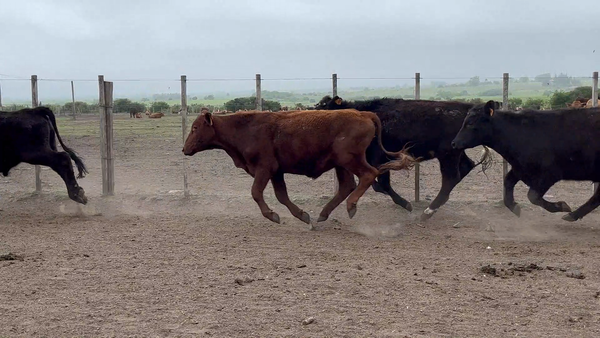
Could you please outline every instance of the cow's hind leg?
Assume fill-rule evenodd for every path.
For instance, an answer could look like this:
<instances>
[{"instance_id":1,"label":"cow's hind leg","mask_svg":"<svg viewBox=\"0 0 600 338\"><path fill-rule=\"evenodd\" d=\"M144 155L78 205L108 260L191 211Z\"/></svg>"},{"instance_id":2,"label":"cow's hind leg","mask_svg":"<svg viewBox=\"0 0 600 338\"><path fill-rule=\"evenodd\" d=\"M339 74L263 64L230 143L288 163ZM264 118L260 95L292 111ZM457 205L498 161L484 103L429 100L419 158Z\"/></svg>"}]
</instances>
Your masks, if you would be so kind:
<instances>
[{"instance_id":1,"label":"cow's hind leg","mask_svg":"<svg viewBox=\"0 0 600 338\"><path fill-rule=\"evenodd\" d=\"M280 203L284 204L292 214L294 216L304 222L310 224L310 215L302 210L290 200L287 192L287 188L284 179L284 173L276 173L271 179L274 190L276 197Z\"/></svg>"},{"instance_id":2,"label":"cow's hind leg","mask_svg":"<svg viewBox=\"0 0 600 338\"><path fill-rule=\"evenodd\" d=\"M70 156L65 152L56 152L48 151L39 153L27 154L21 159L25 162L34 165L39 165L48 166L58 174L59 174L65 183L69 197L74 201L83 204L87 204L87 198L83 189L78 184L75 177Z\"/></svg>"},{"instance_id":3,"label":"cow's hind leg","mask_svg":"<svg viewBox=\"0 0 600 338\"><path fill-rule=\"evenodd\" d=\"M390 176L390 172L385 172L379 176L373 184L373 189L378 192L384 193L390 196L391 199L397 204L409 211L413 210L412 204L408 201L395 192L391 186Z\"/></svg>"},{"instance_id":4,"label":"cow's hind leg","mask_svg":"<svg viewBox=\"0 0 600 338\"><path fill-rule=\"evenodd\" d=\"M514 187L520 180L517 174L512 169L507 172L504 181L504 190L503 197L505 206L512 212L517 216L520 217L521 210L519 205L515 202L514 197Z\"/></svg>"},{"instance_id":5,"label":"cow's hind leg","mask_svg":"<svg viewBox=\"0 0 600 338\"><path fill-rule=\"evenodd\" d=\"M349 217L353 218L357 210L357 203L359 199L372 184L378 175L379 171L367 163L364 156L360 159L352 160L347 167L352 173L359 177L359 181L358 185L348 197L347 202L347 209Z\"/></svg>"},{"instance_id":6,"label":"cow's hind leg","mask_svg":"<svg viewBox=\"0 0 600 338\"><path fill-rule=\"evenodd\" d=\"M263 192L266 186L271 178L271 175L266 171L259 171L255 173L254 180L251 191L252 196L258 205L260 209L263 216L272 221L276 223L280 223L280 218L278 214L270 209L264 200Z\"/></svg>"},{"instance_id":7,"label":"cow's hind leg","mask_svg":"<svg viewBox=\"0 0 600 338\"><path fill-rule=\"evenodd\" d=\"M317 222L321 222L327 220L330 214L343 200L347 198L350 194L356 187L356 183L354 179L354 175L347 170L341 167L337 167L335 168L339 184L339 188L336 194L331 201L327 203L321 212Z\"/></svg>"},{"instance_id":8,"label":"cow's hind leg","mask_svg":"<svg viewBox=\"0 0 600 338\"><path fill-rule=\"evenodd\" d=\"M461 173L459 169L459 162L461 153L454 152L452 154L438 158L440 164L440 168L442 179L442 185L436 197L424 211L420 218L422 222L430 218L431 218L436 211L449 200L450 194L454 188L462 179Z\"/></svg>"},{"instance_id":9,"label":"cow's hind leg","mask_svg":"<svg viewBox=\"0 0 600 338\"><path fill-rule=\"evenodd\" d=\"M549 190L553 183L545 183L541 184L538 184L530 188L527 195L531 203L535 205L539 206L548 211L553 213L560 212L571 212L571 209L566 202L562 201L556 202L549 202L543 198L544 194Z\"/></svg>"},{"instance_id":10,"label":"cow's hind leg","mask_svg":"<svg viewBox=\"0 0 600 338\"><path fill-rule=\"evenodd\" d=\"M575 221L582 218L593 210L600 206L600 189L597 189L596 191L589 200L574 211L567 214L562 217L563 220L570 221Z\"/></svg>"}]
</instances>

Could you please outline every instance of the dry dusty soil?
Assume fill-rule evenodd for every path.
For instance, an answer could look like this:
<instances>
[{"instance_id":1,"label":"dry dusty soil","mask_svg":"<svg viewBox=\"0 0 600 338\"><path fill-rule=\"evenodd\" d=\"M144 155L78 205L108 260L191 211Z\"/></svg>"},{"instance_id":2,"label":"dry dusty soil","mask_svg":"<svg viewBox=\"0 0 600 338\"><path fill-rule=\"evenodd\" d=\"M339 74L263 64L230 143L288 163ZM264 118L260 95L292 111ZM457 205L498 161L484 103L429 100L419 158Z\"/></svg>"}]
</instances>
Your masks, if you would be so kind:
<instances>
[{"instance_id":1,"label":"dry dusty soil","mask_svg":"<svg viewBox=\"0 0 600 338\"><path fill-rule=\"evenodd\" d=\"M116 195L102 198L98 118L61 119L58 125L66 143L84 156L91 173L80 181L91 201L82 209L68 199L60 177L45 167L42 171L43 192L36 196L33 167L22 163L7 177L0 177L0 337L139 336L290 337L600 337L600 214L596 212L573 224L561 220L561 214L551 214L527 203L525 186L520 183L515 196L524 208L520 219L499 204L502 194L500 161L484 175L478 167L455 189L449 202L427 222L419 225L418 216L441 186L437 163L433 161L421 165L421 201L410 214L392 203L391 199L370 189L359 202L356 218L349 220L343 203L327 222L319 223L315 231L293 217L274 197L270 184L266 192L267 203L280 214L283 222L278 225L263 218L250 194L252 179L219 150L201 153L189 159L190 200L183 199L182 137L179 116L168 116L159 120L133 120L120 116L115 119L115 151ZM316 180L290 175L286 177L291 198L315 219L334 191L332 172ZM560 182L548 194L549 200L565 200L572 206L580 205L592 194L591 182ZM414 173L396 172L392 174L394 188L414 201ZM469 152L476 158L478 148Z\"/></svg>"}]
</instances>

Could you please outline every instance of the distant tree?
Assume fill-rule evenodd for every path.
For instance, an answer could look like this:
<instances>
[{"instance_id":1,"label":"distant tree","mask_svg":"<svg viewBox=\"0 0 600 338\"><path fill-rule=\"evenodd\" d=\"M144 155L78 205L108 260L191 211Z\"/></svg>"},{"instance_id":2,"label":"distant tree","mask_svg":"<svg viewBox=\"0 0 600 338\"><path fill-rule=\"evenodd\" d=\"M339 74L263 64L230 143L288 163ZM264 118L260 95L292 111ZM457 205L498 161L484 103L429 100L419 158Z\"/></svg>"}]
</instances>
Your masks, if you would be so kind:
<instances>
[{"instance_id":1,"label":"distant tree","mask_svg":"<svg viewBox=\"0 0 600 338\"><path fill-rule=\"evenodd\" d=\"M503 92L501 88L493 88L488 90L487 90L480 93L479 95L484 96L498 96L503 95Z\"/></svg>"},{"instance_id":2,"label":"distant tree","mask_svg":"<svg viewBox=\"0 0 600 338\"><path fill-rule=\"evenodd\" d=\"M124 98L126 99L118 99L114 100L113 107L113 111L116 113L120 113L129 112L130 107L132 103L132 101L128 99Z\"/></svg>"},{"instance_id":3,"label":"distant tree","mask_svg":"<svg viewBox=\"0 0 600 338\"><path fill-rule=\"evenodd\" d=\"M567 87L571 85L571 78L566 74L560 73L559 75L554 77L553 82L554 85L560 88L565 87Z\"/></svg>"},{"instance_id":4,"label":"distant tree","mask_svg":"<svg viewBox=\"0 0 600 338\"><path fill-rule=\"evenodd\" d=\"M534 80L535 82L548 83L551 79L551 73L546 73L542 74L535 76Z\"/></svg>"},{"instance_id":5,"label":"distant tree","mask_svg":"<svg viewBox=\"0 0 600 338\"><path fill-rule=\"evenodd\" d=\"M147 98L143 98L142 97L141 102L147 102L150 100Z\"/></svg>"},{"instance_id":6,"label":"distant tree","mask_svg":"<svg viewBox=\"0 0 600 338\"><path fill-rule=\"evenodd\" d=\"M469 86L479 86L480 84L480 80L479 76L474 76L467 81L466 85Z\"/></svg>"},{"instance_id":7,"label":"distant tree","mask_svg":"<svg viewBox=\"0 0 600 338\"><path fill-rule=\"evenodd\" d=\"M94 113L98 112L97 107L97 105L90 105L85 102L77 101L76 100L75 105L76 114L85 114ZM72 115L72 107L73 103L72 102L68 102L63 105L61 109L61 113L64 114L68 115Z\"/></svg>"},{"instance_id":8,"label":"distant tree","mask_svg":"<svg viewBox=\"0 0 600 338\"><path fill-rule=\"evenodd\" d=\"M197 96L193 96L192 98L191 96L191 100L198 100L198 97Z\"/></svg>"},{"instance_id":9,"label":"distant tree","mask_svg":"<svg viewBox=\"0 0 600 338\"><path fill-rule=\"evenodd\" d=\"M208 95L204 97L204 100L213 100L215 99L214 95L210 94L212 95Z\"/></svg>"},{"instance_id":10,"label":"distant tree","mask_svg":"<svg viewBox=\"0 0 600 338\"><path fill-rule=\"evenodd\" d=\"M130 111L131 111L135 113L141 112L140 113L145 111L147 107L146 106L145 104L138 102L133 102L130 106Z\"/></svg>"},{"instance_id":11,"label":"distant tree","mask_svg":"<svg viewBox=\"0 0 600 338\"><path fill-rule=\"evenodd\" d=\"M256 99L255 95L250 97L236 98L225 103L225 108L230 111L245 110L256 110ZM279 102L266 100L262 99L262 106L263 110L267 110L278 111L281 109L281 105Z\"/></svg>"},{"instance_id":12,"label":"distant tree","mask_svg":"<svg viewBox=\"0 0 600 338\"><path fill-rule=\"evenodd\" d=\"M557 91L551 96L550 101L550 107L554 109L561 108L565 108L567 104L571 104L573 100L570 92L558 91Z\"/></svg>"},{"instance_id":13,"label":"distant tree","mask_svg":"<svg viewBox=\"0 0 600 338\"><path fill-rule=\"evenodd\" d=\"M166 111L170 109L170 105L166 102L162 101L156 101L155 103L154 101L150 107L150 109L154 112L161 112Z\"/></svg>"},{"instance_id":14,"label":"distant tree","mask_svg":"<svg viewBox=\"0 0 600 338\"><path fill-rule=\"evenodd\" d=\"M524 101L520 98L509 98L509 105L510 109L514 109L520 106L522 106L523 102Z\"/></svg>"},{"instance_id":15,"label":"distant tree","mask_svg":"<svg viewBox=\"0 0 600 338\"><path fill-rule=\"evenodd\" d=\"M519 78L519 82L522 83L528 83L529 81L529 77L524 76L524 77Z\"/></svg>"},{"instance_id":16,"label":"distant tree","mask_svg":"<svg viewBox=\"0 0 600 338\"><path fill-rule=\"evenodd\" d=\"M545 105L545 100L540 98L529 98L523 103L522 107L526 109L534 109L538 110L542 108L541 107Z\"/></svg>"}]
</instances>

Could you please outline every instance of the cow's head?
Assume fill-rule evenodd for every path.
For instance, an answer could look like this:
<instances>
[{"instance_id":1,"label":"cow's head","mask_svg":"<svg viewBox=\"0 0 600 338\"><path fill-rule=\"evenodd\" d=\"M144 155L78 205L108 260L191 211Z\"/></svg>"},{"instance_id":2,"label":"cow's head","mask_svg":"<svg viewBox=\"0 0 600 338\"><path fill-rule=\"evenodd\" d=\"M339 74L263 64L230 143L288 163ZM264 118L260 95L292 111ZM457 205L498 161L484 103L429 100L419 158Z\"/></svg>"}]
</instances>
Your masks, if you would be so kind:
<instances>
[{"instance_id":1,"label":"cow's head","mask_svg":"<svg viewBox=\"0 0 600 338\"><path fill-rule=\"evenodd\" d=\"M332 98L331 96L327 95L328 96L324 96L315 106L315 109L320 110L324 109L333 110L342 109L342 103L343 101L341 97L337 96L337 95Z\"/></svg>"},{"instance_id":2,"label":"cow's head","mask_svg":"<svg viewBox=\"0 0 600 338\"><path fill-rule=\"evenodd\" d=\"M496 102L490 100L484 105L478 105L470 109L466 117L460 130L454 139L451 144L454 149L461 149L472 148L482 144L484 145L488 144L492 136L492 121L494 113L498 106Z\"/></svg>"},{"instance_id":3,"label":"cow's head","mask_svg":"<svg viewBox=\"0 0 600 338\"><path fill-rule=\"evenodd\" d=\"M211 113L206 113L198 116L192 125L191 130L186 140L182 151L187 156L191 156L198 152L208 149L210 149L216 135L213 123L213 118Z\"/></svg>"}]
</instances>

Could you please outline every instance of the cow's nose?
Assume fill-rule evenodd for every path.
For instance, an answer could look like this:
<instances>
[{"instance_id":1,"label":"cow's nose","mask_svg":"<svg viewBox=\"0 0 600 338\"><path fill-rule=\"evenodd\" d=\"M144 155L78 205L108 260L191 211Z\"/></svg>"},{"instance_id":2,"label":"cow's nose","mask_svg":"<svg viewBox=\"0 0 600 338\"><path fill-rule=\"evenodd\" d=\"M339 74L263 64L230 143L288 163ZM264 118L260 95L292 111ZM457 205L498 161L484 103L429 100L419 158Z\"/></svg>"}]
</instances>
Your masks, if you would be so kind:
<instances>
[{"instance_id":1,"label":"cow's nose","mask_svg":"<svg viewBox=\"0 0 600 338\"><path fill-rule=\"evenodd\" d=\"M457 142L453 141L451 143L452 148L455 149L456 149L456 143Z\"/></svg>"},{"instance_id":2,"label":"cow's nose","mask_svg":"<svg viewBox=\"0 0 600 338\"><path fill-rule=\"evenodd\" d=\"M182 148L182 152L185 152L185 150L186 149Z\"/></svg>"}]
</instances>

